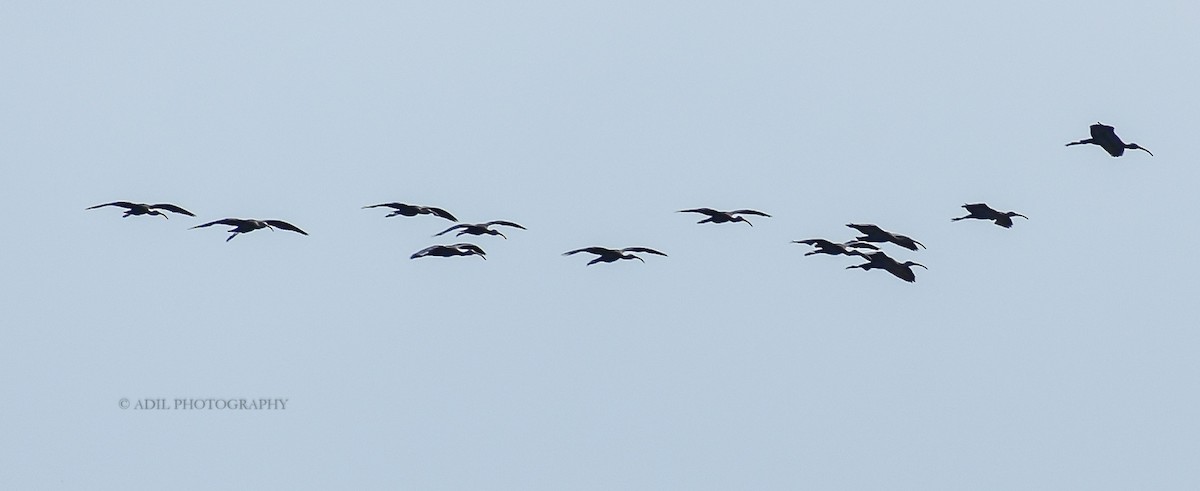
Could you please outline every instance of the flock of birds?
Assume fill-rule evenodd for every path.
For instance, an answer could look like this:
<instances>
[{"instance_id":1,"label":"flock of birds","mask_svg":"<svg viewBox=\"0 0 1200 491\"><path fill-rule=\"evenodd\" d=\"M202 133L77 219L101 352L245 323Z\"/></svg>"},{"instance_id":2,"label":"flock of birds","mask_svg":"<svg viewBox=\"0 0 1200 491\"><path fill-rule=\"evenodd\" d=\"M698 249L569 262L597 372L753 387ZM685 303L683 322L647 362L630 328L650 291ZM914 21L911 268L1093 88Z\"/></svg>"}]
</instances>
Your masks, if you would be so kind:
<instances>
[{"instance_id":1,"label":"flock of birds","mask_svg":"<svg viewBox=\"0 0 1200 491\"><path fill-rule=\"evenodd\" d=\"M817 254L857 256L867 261L845 269L884 270L907 282L916 282L913 266L928 267L912 261L899 262L883 251L876 243L890 243L915 252L925 245L907 236L887 231L873 224L846 224L862 235L841 243L819 238L791 241L815 247L804 256ZM227 242L240 234L266 228L287 230L304 235L309 234L293 224L277 219L265 220L233 218L225 218L194 226L190 229L222 225L230 226ZM1153 156L1151 152L1135 143L1125 143L1116 135L1113 126L1096 123L1090 127L1091 138L1069 143L1065 146L1093 144L1101 147L1114 157L1122 156L1126 149L1142 150ZM663 252L647 247L628 247L617 249L593 246L567 251L564 256L586 253L597 256L586 265L636 259L645 262L637 253L666 256ZM193 213L177 205L166 203L150 204L116 201L88 207L87 210L111 206L125 208L123 217L147 215L168 218L167 212L196 217ZM751 209L721 211L710 208L679 209L679 213L697 213L707 216L696 223L743 223L754 226L745 216L771 217L766 213ZM1014 217L1029 218L1013 211L1001 212L983 203L962 204L968 215L950 219L956 221L968 219L988 220L1001 227L1012 228ZM507 220L494 220L483 223L458 223L434 235L439 236L458 230L456 236L469 235L479 236L488 235L508 238L495 227L500 226L526 230L522 225ZM433 245L412 254L409 259L427 257L477 256L486 260L486 253L480 246L469 243ZM460 222L453 214L441 208L393 202L365 206L361 208L388 208L392 211L385 217L431 215L455 222Z\"/></svg>"}]
</instances>

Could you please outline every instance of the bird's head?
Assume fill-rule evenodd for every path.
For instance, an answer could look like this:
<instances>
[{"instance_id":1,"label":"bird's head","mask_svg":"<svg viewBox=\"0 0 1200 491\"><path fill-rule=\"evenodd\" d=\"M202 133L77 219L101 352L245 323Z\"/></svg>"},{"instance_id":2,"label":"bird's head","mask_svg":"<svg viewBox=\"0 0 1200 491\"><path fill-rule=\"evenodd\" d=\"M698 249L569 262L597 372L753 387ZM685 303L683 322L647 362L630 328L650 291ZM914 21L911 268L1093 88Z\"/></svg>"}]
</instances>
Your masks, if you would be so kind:
<instances>
[{"instance_id":1,"label":"bird's head","mask_svg":"<svg viewBox=\"0 0 1200 491\"><path fill-rule=\"evenodd\" d=\"M1024 218L1028 220L1028 217L1018 213L1009 211L1011 212L1009 212L1005 213L1006 216L1011 217L1020 217Z\"/></svg>"},{"instance_id":2,"label":"bird's head","mask_svg":"<svg viewBox=\"0 0 1200 491\"><path fill-rule=\"evenodd\" d=\"M498 230L494 229L488 229L488 233L491 235L498 235L505 239L507 239L507 238L503 233Z\"/></svg>"},{"instance_id":3,"label":"bird's head","mask_svg":"<svg viewBox=\"0 0 1200 491\"><path fill-rule=\"evenodd\" d=\"M162 217L165 219L169 219L169 218L166 213L156 210L151 210L150 209L149 214L153 215L157 215Z\"/></svg>"},{"instance_id":4,"label":"bird's head","mask_svg":"<svg viewBox=\"0 0 1200 491\"><path fill-rule=\"evenodd\" d=\"M1147 149L1138 145L1138 144L1134 143L1130 143L1126 145L1126 148L1131 149L1137 149L1142 150L1153 156L1153 154Z\"/></svg>"}]
</instances>

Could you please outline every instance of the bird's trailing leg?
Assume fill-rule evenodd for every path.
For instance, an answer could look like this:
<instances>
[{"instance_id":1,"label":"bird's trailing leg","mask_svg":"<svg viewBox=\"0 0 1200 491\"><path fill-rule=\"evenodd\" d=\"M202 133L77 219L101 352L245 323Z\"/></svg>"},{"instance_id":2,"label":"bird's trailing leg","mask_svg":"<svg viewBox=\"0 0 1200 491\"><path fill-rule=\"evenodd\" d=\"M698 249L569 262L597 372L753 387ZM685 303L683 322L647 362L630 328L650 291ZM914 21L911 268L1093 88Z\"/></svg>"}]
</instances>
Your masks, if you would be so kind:
<instances>
[{"instance_id":1,"label":"bird's trailing leg","mask_svg":"<svg viewBox=\"0 0 1200 491\"><path fill-rule=\"evenodd\" d=\"M238 235L239 235L239 232L234 232L226 239L226 243L227 242L231 240Z\"/></svg>"},{"instance_id":2,"label":"bird's trailing leg","mask_svg":"<svg viewBox=\"0 0 1200 491\"><path fill-rule=\"evenodd\" d=\"M1069 143L1064 146L1067 146L1086 144L1095 144L1095 140L1090 138L1086 139Z\"/></svg>"}]
</instances>

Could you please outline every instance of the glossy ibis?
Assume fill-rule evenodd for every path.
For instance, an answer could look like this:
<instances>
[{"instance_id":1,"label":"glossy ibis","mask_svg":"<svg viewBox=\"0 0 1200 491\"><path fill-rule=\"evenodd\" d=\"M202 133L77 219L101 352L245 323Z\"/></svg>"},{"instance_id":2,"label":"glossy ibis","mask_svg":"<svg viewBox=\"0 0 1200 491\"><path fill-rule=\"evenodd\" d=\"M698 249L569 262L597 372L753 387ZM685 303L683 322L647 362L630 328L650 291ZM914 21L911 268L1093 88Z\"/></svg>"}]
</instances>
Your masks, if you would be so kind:
<instances>
[{"instance_id":1,"label":"glossy ibis","mask_svg":"<svg viewBox=\"0 0 1200 491\"><path fill-rule=\"evenodd\" d=\"M915 273L912 269L912 266L919 266L926 269L929 269L923 265L910 261L901 263L882 252L877 252L863 256L869 261L866 263L850 266L845 269L859 268L868 271L872 269L883 269L897 277L908 282L915 282Z\"/></svg>"},{"instance_id":2,"label":"glossy ibis","mask_svg":"<svg viewBox=\"0 0 1200 491\"><path fill-rule=\"evenodd\" d=\"M878 250L879 247L864 241L853 240L840 243L835 243L825 239L814 239L796 240L791 242L796 243L811 245L817 248L812 251L804 254L806 256L817 254L840 255L855 255L865 257L867 254L857 249L867 249Z\"/></svg>"},{"instance_id":3,"label":"glossy ibis","mask_svg":"<svg viewBox=\"0 0 1200 491\"><path fill-rule=\"evenodd\" d=\"M653 249L642 247L629 247L621 249L612 249L600 247L588 247L569 251L562 254L566 256L582 252L586 252L599 256L587 263L588 266L600 262L610 263L622 259L636 259L645 263L643 259L631 253L636 252L646 253L663 256L667 256L666 254Z\"/></svg>"},{"instance_id":4,"label":"glossy ibis","mask_svg":"<svg viewBox=\"0 0 1200 491\"><path fill-rule=\"evenodd\" d=\"M449 245L434 245L421 250L413 254L409 259L415 259L420 257L431 256L441 257L464 256L477 255L486 261L486 253L479 246L468 243L458 243Z\"/></svg>"},{"instance_id":5,"label":"glossy ibis","mask_svg":"<svg viewBox=\"0 0 1200 491\"><path fill-rule=\"evenodd\" d=\"M1147 149L1142 147L1135 143L1125 143L1115 134L1114 127L1098 123L1090 126L1091 138L1073 142L1066 144L1066 146L1085 144L1092 144L1100 146L1106 150L1113 157L1118 157L1123 155L1125 149L1139 149L1145 151L1152 156L1154 155Z\"/></svg>"},{"instance_id":6,"label":"glossy ibis","mask_svg":"<svg viewBox=\"0 0 1200 491\"><path fill-rule=\"evenodd\" d=\"M127 209L121 217L124 218L133 215L157 215L166 218L170 217L158 210L164 210L185 215L194 217L195 215L187 210L175 205L166 203L154 204L135 203L123 201L119 201L92 206L85 209L88 210L108 206L115 206Z\"/></svg>"},{"instance_id":7,"label":"glossy ibis","mask_svg":"<svg viewBox=\"0 0 1200 491\"><path fill-rule=\"evenodd\" d=\"M269 228L273 230L277 227L281 229L287 230L299 233L305 235L309 235L305 231L287 222L280 220L264 220L248 219L227 218L191 227L193 229L207 227L214 225L226 225L234 227L228 231L233 233L225 240L227 242L241 233L245 233L264 228Z\"/></svg>"},{"instance_id":8,"label":"glossy ibis","mask_svg":"<svg viewBox=\"0 0 1200 491\"><path fill-rule=\"evenodd\" d=\"M385 216L385 218L399 215L411 217L421 214L429 214L444 218L451 221L459 221L452 214L441 208L412 205L395 202L364 206L362 209L382 207L388 207L394 209L391 213Z\"/></svg>"},{"instance_id":9,"label":"glossy ibis","mask_svg":"<svg viewBox=\"0 0 1200 491\"><path fill-rule=\"evenodd\" d=\"M961 205L968 211L968 215L956 218L952 218L952 221L958 221L966 219L970 219L993 220L996 225L1006 228L1011 228L1013 225L1012 217L1018 216L1027 219L1029 218L1019 213L1010 211L1006 212L1000 212L983 203Z\"/></svg>"},{"instance_id":10,"label":"glossy ibis","mask_svg":"<svg viewBox=\"0 0 1200 491\"><path fill-rule=\"evenodd\" d=\"M525 229L525 227L513 222L501 220L495 220L490 222L475 224L458 224L448 228L445 230L433 235L436 237L457 229L463 229L455 236L460 236L464 234L477 235L498 235L506 239L506 236L497 230L489 228L494 225L499 225Z\"/></svg>"},{"instance_id":11,"label":"glossy ibis","mask_svg":"<svg viewBox=\"0 0 1200 491\"><path fill-rule=\"evenodd\" d=\"M743 222L751 226L754 226L745 217L739 216L743 214L770 217L771 215L758 211L749 209L745 209L730 211L720 211L709 208L699 208L695 209L680 210L677 212L698 213L707 215L708 217L696 223L718 223Z\"/></svg>"},{"instance_id":12,"label":"glossy ibis","mask_svg":"<svg viewBox=\"0 0 1200 491\"><path fill-rule=\"evenodd\" d=\"M907 236L896 234L886 231L875 225L871 224L847 224L846 226L857 230L864 235L856 238L857 240L869 242L890 242L914 251L918 251L918 246L925 247L923 244Z\"/></svg>"}]
</instances>

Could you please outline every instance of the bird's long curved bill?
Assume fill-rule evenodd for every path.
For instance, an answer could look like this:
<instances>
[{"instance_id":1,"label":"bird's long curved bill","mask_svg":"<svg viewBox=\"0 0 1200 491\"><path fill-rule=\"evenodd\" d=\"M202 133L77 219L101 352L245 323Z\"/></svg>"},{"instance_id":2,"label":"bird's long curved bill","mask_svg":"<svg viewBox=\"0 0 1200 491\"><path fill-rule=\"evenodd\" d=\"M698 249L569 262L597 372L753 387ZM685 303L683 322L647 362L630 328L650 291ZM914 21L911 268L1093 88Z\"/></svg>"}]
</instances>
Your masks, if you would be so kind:
<instances>
[{"instance_id":1,"label":"bird's long curved bill","mask_svg":"<svg viewBox=\"0 0 1200 491\"><path fill-rule=\"evenodd\" d=\"M1152 156L1154 154L1147 149L1143 147L1139 147L1139 149L1145 151Z\"/></svg>"}]
</instances>

